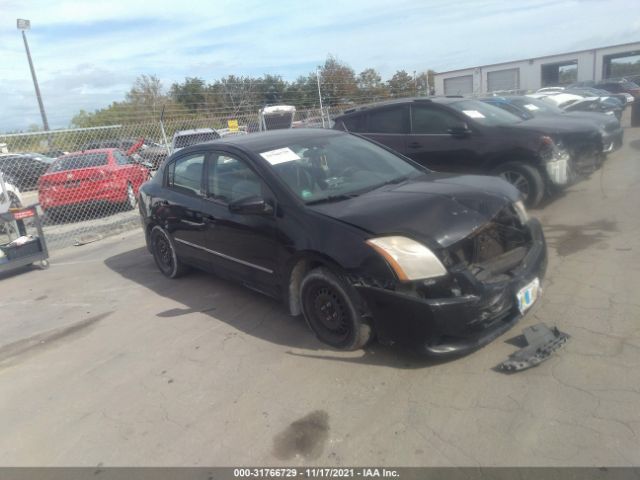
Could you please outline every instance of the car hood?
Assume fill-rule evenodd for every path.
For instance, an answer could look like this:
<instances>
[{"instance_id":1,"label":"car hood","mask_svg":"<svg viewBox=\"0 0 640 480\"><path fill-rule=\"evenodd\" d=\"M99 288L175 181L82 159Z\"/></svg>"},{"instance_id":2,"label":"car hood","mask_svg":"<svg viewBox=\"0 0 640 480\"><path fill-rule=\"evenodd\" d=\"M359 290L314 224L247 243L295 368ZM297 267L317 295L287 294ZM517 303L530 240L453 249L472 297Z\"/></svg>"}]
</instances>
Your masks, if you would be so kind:
<instances>
[{"instance_id":1,"label":"car hood","mask_svg":"<svg viewBox=\"0 0 640 480\"><path fill-rule=\"evenodd\" d=\"M424 175L401 184L383 187L347 200L308 206L311 210L359 228L373 235L386 235L397 234L404 235L429 244L434 242L445 248L463 239L488 222L506 206L511 204L519 199L519 192L511 185L497 177L466 175L459 176L433 173Z\"/></svg>"},{"instance_id":2,"label":"car hood","mask_svg":"<svg viewBox=\"0 0 640 480\"><path fill-rule=\"evenodd\" d=\"M620 127L619 122L615 116L597 112L575 111L568 111L562 114L537 114L536 118L546 119L549 123L558 122L568 128L572 133L586 129L603 128L608 131Z\"/></svg>"},{"instance_id":3,"label":"car hood","mask_svg":"<svg viewBox=\"0 0 640 480\"><path fill-rule=\"evenodd\" d=\"M584 133L587 134L591 133L598 128L593 122L587 122L577 119L555 116L537 116L513 125L507 128L532 130L546 135L561 134Z\"/></svg>"}]
</instances>

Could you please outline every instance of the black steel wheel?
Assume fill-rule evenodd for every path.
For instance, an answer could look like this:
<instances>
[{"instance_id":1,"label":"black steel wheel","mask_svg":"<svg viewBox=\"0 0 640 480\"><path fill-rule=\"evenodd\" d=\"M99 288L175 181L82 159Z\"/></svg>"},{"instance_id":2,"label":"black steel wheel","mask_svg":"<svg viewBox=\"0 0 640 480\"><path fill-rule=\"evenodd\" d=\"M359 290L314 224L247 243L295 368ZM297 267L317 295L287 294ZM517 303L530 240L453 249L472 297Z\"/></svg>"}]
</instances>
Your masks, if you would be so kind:
<instances>
[{"instance_id":1,"label":"black steel wheel","mask_svg":"<svg viewBox=\"0 0 640 480\"><path fill-rule=\"evenodd\" d=\"M150 235L151 250L156 264L161 272L168 278L176 278L182 275L186 270L185 266L180 260L177 255L174 244L167 232L159 226L154 226Z\"/></svg>"},{"instance_id":2,"label":"black steel wheel","mask_svg":"<svg viewBox=\"0 0 640 480\"><path fill-rule=\"evenodd\" d=\"M525 204L529 207L534 207L540 203L545 193L545 183L539 171L534 167L522 162L509 162L499 166L495 173L516 187L521 193Z\"/></svg>"},{"instance_id":3,"label":"black steel wheel","mask_svg":"<svg viewBox=\"0 0 640 480\"><path fill-rule=\"evenodd\" d=\"M363 313L362 301L353 288L332 272L325 268L318 268L309 272L302 281L300 291L303 314L310 328L321 341L335 348L346 350L355 350L363 347L371 340L373 332L369 320Z\"/></svg>"}]
</instances>

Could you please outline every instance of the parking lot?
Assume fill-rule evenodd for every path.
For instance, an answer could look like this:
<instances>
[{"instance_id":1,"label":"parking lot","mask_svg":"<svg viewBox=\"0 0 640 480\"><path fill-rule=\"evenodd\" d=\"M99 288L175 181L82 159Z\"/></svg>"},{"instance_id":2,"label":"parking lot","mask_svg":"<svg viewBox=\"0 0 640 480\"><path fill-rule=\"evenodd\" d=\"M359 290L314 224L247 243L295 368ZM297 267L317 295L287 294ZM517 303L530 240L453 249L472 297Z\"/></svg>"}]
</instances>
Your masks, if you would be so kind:
<instances>
[{"instance_id":1,"label":"parking lot","mask_svg":"<svg viewBox=\"0 0 640 480\"><path fill-rule=\"evenodd\" d=\"M278 303L251 291L199 272L173 282L160 275L138 229L56 253L50 269L26 271L2 279L0 335L0 430L0 462L4 465L440 465L545 465L637 465L640 460L640 303L636 292L640 279L640 129L626 129L625 147L611 155L601 170L532 213L542 221L549 246L550 262L542 299L519 325L480 351L454 361L436 362L374 343L364 351L345 353L328 350L311 335L302 319L288 316ZM526 326L541 322L556 326L571 336L567 345L539 367L507 376L493 368L517 348L511 341Z\"/></svg>"}]
</instances>

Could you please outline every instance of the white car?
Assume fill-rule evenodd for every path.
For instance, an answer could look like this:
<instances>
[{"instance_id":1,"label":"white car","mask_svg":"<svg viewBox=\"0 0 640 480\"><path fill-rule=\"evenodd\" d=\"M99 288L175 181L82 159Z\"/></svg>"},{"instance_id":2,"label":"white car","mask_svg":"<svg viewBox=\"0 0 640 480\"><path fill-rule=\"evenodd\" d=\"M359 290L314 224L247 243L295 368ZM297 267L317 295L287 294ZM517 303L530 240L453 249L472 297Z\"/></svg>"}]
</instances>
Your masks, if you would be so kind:
<instances>
[{"instance_id":1,"label":"white car","mask_svg":"<svg viewBox=\"0 0 640 480\"><path fill-rule=\"evenodd\" d=\"M553 92L541 92L533 94L529 94L530 97L535 98L541 99L557 107L562 108L571 105L571 104L585 99L585 97L577 95L565 93Z\"/></svg>"},{"instance_id":2,"label":"white car","mask_svg":"<svg viewBox=\"0 0 640 480\"><path fill-rule=\"evenodd\" d=\"M288 129L292 128L296 110L295 106L285 105L274 105L265 107L259 110L259 130L264 131L282 129Z\"/></svg>"},{"instance_id":3,"label":"white car","mask_svg":"<svg viewBox=\"0 0 640 480\"><path fill-rule=\"evenodd\" d=\"M217 131L211 128L200 128L198 129L184 130L175 132L172 141L172 153L188 146L215 140L221 138Z\"/></svg>"},{"instance_id":4,"label":"white car","mask_svg":"<svg viewBox=\"0 0 640 480\"><path fill-rule=\"evenodd\" d=\"M7 178L0 171L0 213L6 213L11 208L19 207L23 206L22 196L19 189Z\"/></svg>"}]
</instances>

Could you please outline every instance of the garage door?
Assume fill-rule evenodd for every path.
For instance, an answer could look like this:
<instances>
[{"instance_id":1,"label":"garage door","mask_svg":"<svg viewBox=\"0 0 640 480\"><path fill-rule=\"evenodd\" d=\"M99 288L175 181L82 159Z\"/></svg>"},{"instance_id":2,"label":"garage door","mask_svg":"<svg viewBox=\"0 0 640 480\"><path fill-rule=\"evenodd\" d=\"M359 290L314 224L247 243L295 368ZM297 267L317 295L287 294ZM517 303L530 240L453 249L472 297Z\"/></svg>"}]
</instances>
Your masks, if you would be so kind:
<instances>
[{"instance_id":1,"label":"garage door","mask_svg":"<svg viewBox=\"0 0 640 480\"><path fill-rule=\"evenodd\" d=\"M460 95L471 94L473 91L473 75L468 75L466 76L461 76L444 79L444 91L445 95Z\"/></svg>"},{"instance_id":2,"label":"garage door","mask_svg":"<svg viewBox=\"0 0 640 480\"><path fill-rule=\"evenodd\" d=\"M500 70L487 73L487 77L488 91L515 90L519 89L519 68L514 69Z\"/></svg>"}]
</instances>

